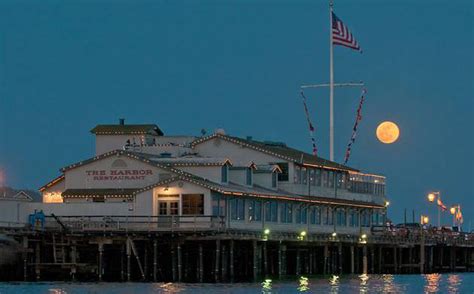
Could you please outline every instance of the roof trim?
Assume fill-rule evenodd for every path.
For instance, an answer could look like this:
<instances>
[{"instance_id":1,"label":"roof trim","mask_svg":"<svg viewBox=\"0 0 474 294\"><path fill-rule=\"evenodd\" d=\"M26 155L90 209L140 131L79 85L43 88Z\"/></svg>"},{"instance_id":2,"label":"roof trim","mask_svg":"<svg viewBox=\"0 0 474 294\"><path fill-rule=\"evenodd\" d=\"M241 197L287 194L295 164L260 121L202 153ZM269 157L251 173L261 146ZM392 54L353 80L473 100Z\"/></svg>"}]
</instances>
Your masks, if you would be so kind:
<instances>
[{"instance_id":1,"label":"roof trim","mask_svg":"<svg viewBox=\"0 0 474 294\"><path fill-rule=\"evenodd\" d=\"M47 189L55 185L65 179L65 175L63 174L61 174L61 175L55 178L49 182L38 189L41 193L42 192Z\"/></svg>"},{"instance_id":2,"label":"roof trim","mask_svg":"<svg viewBox=\"0 0 474 294\"><path fill-rule=\"evenodd\" d=\"M225 135L214 133L214 134L204 137L198 139L190 143L192 148L193 148L197 145L213 139L215 138L219 138L238 145L243 146L261 152L295 163L304 165L309 166L318 167L328 169L344 171L359 171L359 170L349 167L341 165L335 162L330 161L319 157L321 160L342 167L333 167L322 164L313 164L302 162L296 159L268 149L257 145L258 144L253 144L247 140L241 138ZM302 155L313 156L302 151L296 150L302 153ZM297 149L287 147L286 148L295 150Z\"/></svg>"},{"instance_id":3,"label":"roof trim","mask_svg":"<svg viewBox=\"0 0 474 294\"><path fill-rule=\"evenodd\" d=\"M152 134L160 136L163 136L164 134L159 127L155 124L126 124L122 125L118 124L99 124L94 127L90 132L97 135L137 135Z\"/></svg>"}]
</instances>

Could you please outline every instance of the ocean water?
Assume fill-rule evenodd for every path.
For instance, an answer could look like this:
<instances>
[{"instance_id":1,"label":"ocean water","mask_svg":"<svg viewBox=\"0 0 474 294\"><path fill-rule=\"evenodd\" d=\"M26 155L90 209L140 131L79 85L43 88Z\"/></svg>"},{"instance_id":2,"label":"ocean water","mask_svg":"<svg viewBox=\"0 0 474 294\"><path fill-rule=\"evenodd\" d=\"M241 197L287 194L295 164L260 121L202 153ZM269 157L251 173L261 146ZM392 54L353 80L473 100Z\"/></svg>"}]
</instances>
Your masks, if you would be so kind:
<instances>
[{"instance_id":1,"label":"ocean water","mask_svg":"<svg viewBox=\"0 0 474 294\"><path fill-rule=\"evenodd\" d=\"M474 273L454 273L448 274L406 275L378 275L311 277L301 277L290 280L264 280L260 283L208 284L162 283L66 283L62 282L22 283L0 283L0 293L29 293L39 294L92 293L102 294L115 293L123 294L134 293L223 293L416 293L474 293Z\"/></svg>"}]
</instances>

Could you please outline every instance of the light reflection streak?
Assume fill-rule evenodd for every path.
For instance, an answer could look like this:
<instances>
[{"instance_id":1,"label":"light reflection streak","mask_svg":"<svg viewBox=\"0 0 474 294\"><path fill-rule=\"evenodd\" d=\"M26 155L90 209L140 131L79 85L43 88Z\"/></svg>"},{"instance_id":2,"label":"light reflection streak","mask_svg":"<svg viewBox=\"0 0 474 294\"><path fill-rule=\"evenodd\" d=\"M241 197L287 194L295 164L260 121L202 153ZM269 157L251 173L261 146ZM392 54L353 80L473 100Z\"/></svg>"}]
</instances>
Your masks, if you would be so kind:
<instances>
[{"instance_id":1,"label":"light reflection streak","mask_svg":"<svg viewBox=\"0 0 474 294\"><path fill-rule=\"evenodd\" d=\"M460 276L456 274L450 274L448 277L448 293L459 293L459 288L462 282L462 280Z\"/></svg>"},{"instance_id":2,"label":"light reflection streak","mask_svg":"<svg viewBox=\"0 0 474 294\"><path fill-rule=\"evenodd\" d=\"M301 276L299 280L299 284L298 291L303 292L305 292L309 290L309 282L307 277Z\"/></svg>"},{"instance_id":3,"label":"light reflection streak","mask_svg":"<svg viewBox=\"0 0 474 294\"><path fill-rule=\"evenodd\" d=\"M436 293L440 291L439 286L441 279L441 275L437 273L432 273L434 274L428 274L424 275L425 281L426 279L426 284L424 288L425 293Z\"/></svg>"},{"instance_id":4,"label":"light reflection streak","mask_svg":"<svg viewBox=\"0 0 474 294\"><path fill-rule=\"evenodd\" d=\"M330 286L331 284L330 293L339 293L339 284L340 284L339 280L339 276L335 275L333 275L329 280Z\"/></svg>"},{"instance_id":5,"label":"light reflection streak","mask_svg":"<svg viewBox=\"0 0 474 294\"><path fill-rule=\"evenodd\" d=\"M368 289L367 284L368 284L369 276L367 274L363 274L359 276L360 280L360 289L359 287L360 293L368 293Z\"/></svg>"},{"instance_id":6,"label":"light reflection streak","mask_svg":"<svg viewBox=\"0 0 474 294\"><path fill-rule=\"evenodd\" d=\"M266 279L261 283L262 287L262 293L273 293L271 292L272 288L272 280L270 279Z\"/></svg>"}]
</instances>

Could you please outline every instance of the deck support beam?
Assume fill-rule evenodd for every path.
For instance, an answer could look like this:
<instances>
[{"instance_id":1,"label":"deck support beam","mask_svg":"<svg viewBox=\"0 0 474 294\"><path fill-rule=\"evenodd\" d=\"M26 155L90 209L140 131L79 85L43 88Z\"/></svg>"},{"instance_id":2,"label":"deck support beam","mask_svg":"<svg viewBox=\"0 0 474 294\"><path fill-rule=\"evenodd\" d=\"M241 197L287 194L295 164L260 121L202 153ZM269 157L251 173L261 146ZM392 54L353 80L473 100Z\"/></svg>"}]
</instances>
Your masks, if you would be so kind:
<instances>
[{"instance_id":1,"label":"deck support beam","mask_svg":"<svg viewBox=\"0 0 474 294\"><path fill-rule=\"evenodd\" d=\"M367 251L367 247L365 244L363 247L363 256L362 260L363 264L363 269L362 273L365 274L369 273L368 272L368 268Z\"/></svg>"},{"instance_id":2,"label":"deck support beam","mask_svg":"<svg viewBox=\"0 0 474 294\"><path fill-rule=\"evenodd\" d=\"M156 282L157 280L157 253L158 255L157 246L157 241L155 238L153 241L153 281Z\"/></svg>"},{"instance_id":3,"label":"deck support beam","mask_svg":"<svg viewBox=\"0 0 474 294\"><path fill-rule=\"evenodd\" d=\"M204 272L203 267L203 247L202 243L199 243L199 249L198 247L199 253L199 268L198 272L199 282L202 283L204 281L203 276Z\"/></svg>"},{"instance_id":4,"label":"deck support beam","mask_svg":"<svg viewBox=\"0 0 474 294\"><path fill-rule=\"evenodd\" d=\"M233 282L234 282L234 240L230 240L230 250L229 248L230 254L229 253L230 257L229 264L230 266L230 281Z\"/></svg>"},{"instance_id":5,"label":"deck support beam","mask_svg":"<svg viewBox=\"0 0 474 294\"><path fill-rule=\"evenodd\" d=\"M352 244L350 247L351 260L350 261L350 270L351 274L354 274L355 270L354 257L354 247Z\"/></svg>"}]
</instances>

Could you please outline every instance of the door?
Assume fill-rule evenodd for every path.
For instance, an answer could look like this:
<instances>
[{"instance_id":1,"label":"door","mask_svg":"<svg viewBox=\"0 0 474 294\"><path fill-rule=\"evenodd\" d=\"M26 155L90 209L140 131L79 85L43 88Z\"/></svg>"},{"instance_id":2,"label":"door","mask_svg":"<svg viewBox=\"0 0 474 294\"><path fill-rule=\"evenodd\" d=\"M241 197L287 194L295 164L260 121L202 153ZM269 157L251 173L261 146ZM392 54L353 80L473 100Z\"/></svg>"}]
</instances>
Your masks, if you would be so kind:
<instances>
[{"instance_id":1,"label":"door","mask_svg":"<svg viewBox=\"0 0 474 294\"><path fill-rule=\"evenodd\" d=\"M175 200L160 200L158 204L158 226L163 227L170 227L174 224L175 226L178 222L179 205L179 201Z\"/></svg>"}]
</instances>

